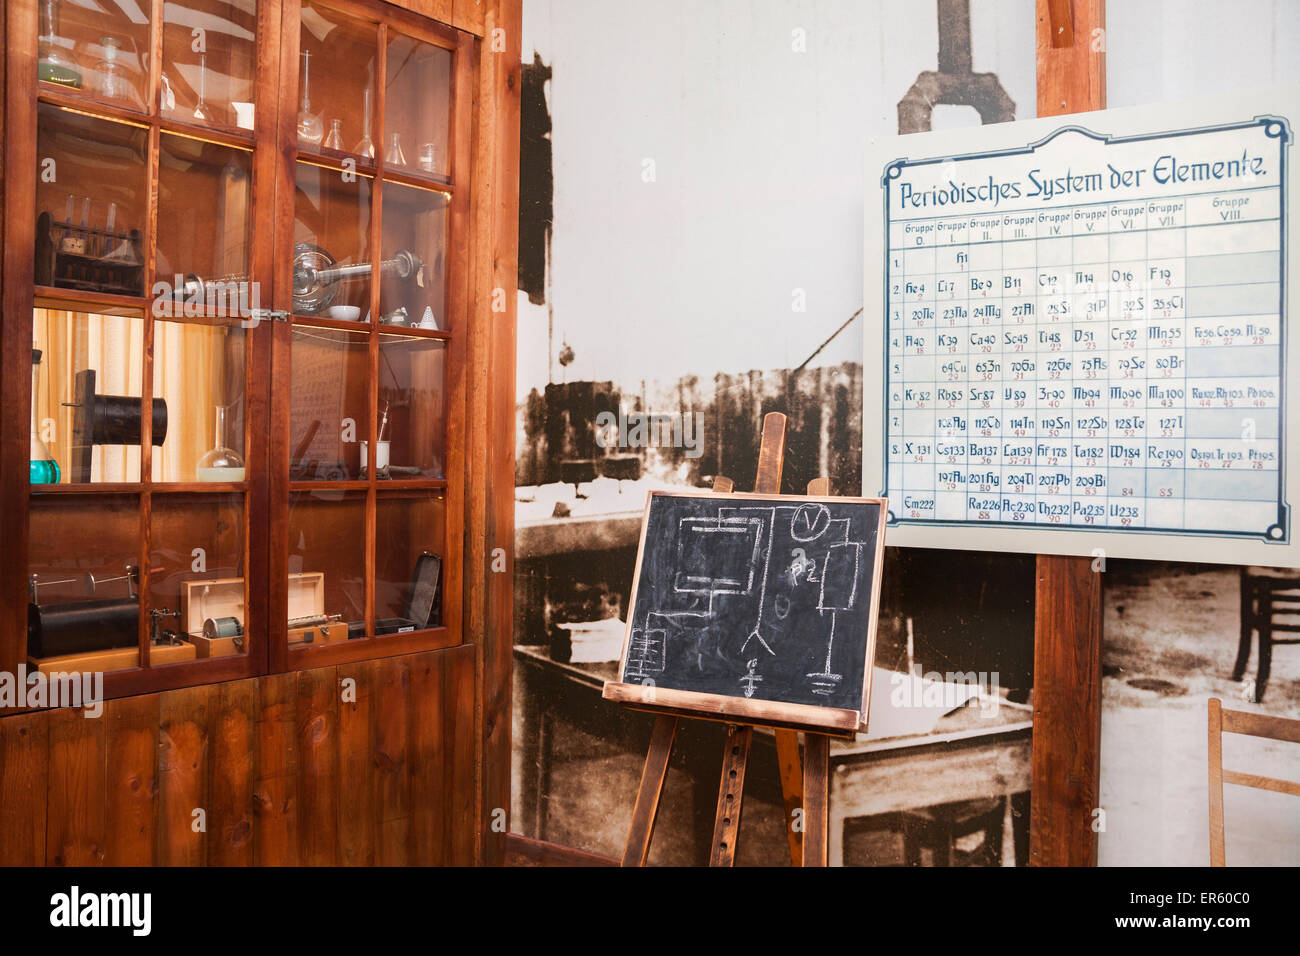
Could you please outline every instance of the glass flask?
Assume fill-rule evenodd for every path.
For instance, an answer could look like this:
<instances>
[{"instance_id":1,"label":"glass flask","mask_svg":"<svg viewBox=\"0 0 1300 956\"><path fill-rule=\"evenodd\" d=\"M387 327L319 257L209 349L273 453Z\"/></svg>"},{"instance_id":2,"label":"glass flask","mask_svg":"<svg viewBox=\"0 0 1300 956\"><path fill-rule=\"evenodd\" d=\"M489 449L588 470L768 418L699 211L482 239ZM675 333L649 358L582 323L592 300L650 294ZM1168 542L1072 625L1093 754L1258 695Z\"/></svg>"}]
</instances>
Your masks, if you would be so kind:
<instances>
[{"instance_id":1,"label":"glass flask","mask_svg":"<svg viewBox=\"0 0 1300 956\"><path fill-rule=\"evenodd\" d=\"M130 97L131 89L118 60L120 43L115 37L105 36L98 39L103 49L103 59L97 63L95 69L99 76L99 92L104 98L114 100L126 99Z\"/></svg>"},{"instance_id":2,"label":"glass flask","mask_svg":"<svg viewBox=\"0 0 1300 956\"><path fill-rule=\"evenodd\" d=\"M71 52L63 49L62 40L58 34L59 24L59 0L41 0L40 11L40 31L38 41L38 79L74 89L82 89L83 78L76 60Z\"/></svg>"},{"instance_id":3,"label":"glass flask","mask_svg":"<svg viewBox=\"0 0 1300 956\"><path fill-rule=\"evenodd\" d=\"M340 152L344 150L341 134L341 120L335 118L331 123L330 131L328 135L322 143L323 148Z\"/></svg>"},{"instance_id":4,"label":"glass flask","mask_svg":"<svg viewBox=\"0 0 1300 956\"><path fill-rule=\"evenodd\" d=\"M370 91L368 87L363 93L363 137L354 150L357 155L366 157L373 160L375 155L375 147L371 135L371 122Z\"/></svg>"},{"instance_id":5,"label":"glass flask","mask_svg":"<svg viewBox=\"0 0 1300 956\"><path fill-rule=\"evenodd\" d=\"M300 141L312 146L319 146L324 136L324 127L320 115L311 111L309 87L309 65L310 51L303 51L304 62L301 104L298 116L297 133Z\"/></svg>"},{"instance_id":6,"label":"glass flask","mask_svg":"<svg viewBox=\"0 0 1300 956\"><path fill-rule=\"evenodd\" d=\"M227 406L217 405L215 409L215 424L214 447L201 457L196 467L197 479L201 482L243 482L245 475L245 462L242 456L228 445L226 426L227 422Z\"/></svg>"},{"instance_id":7,"label":"glass flask","mask_svg":"<svg viewBox=\"0 0 1300 956\"><path fill-rule=\"evenodd\" d=\"M32 389L30 451L30 484L57 484L60 480L60 469L40 435L38 424L38 410L40 367L42 354L40 350L32 349Z\"/></svg>"},{"instance_id":8,"label":"glass flask","mask_svg":"<svg viewBox=\"0 0 1300 956\"><path fill-rule=\"evenodd\" d=\"M407 162L400 141L400 135L395 132L391 134L388 148L384 156L384 164L392 166L406 166Z\"/></svg>"},{"instance_id":9,"label":"glass flask","mask_svg":"<svg viewBox=\"0 0 1300 956\"><path fill-rule=\"evenodd\" d=\"M197 122L209 125L213 122L212 110L206 103L206 54L200 54L198 101L193 111L192 117Z\"/></svg>"}]
</instances>

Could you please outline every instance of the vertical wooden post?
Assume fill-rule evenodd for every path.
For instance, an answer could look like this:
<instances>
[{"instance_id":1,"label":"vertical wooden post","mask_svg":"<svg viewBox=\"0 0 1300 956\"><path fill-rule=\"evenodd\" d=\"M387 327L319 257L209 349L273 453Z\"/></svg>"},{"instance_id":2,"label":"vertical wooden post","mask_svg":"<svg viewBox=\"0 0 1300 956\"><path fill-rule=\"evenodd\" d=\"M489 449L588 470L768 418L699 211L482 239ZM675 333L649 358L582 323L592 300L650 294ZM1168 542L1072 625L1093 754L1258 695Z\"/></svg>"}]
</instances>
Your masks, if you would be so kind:
<instances>
[{"instance_id":1,"label":"vertical wooden post","mask_svg":"<svg viewBox=\"0 0 1300 956\"><path fill-rule=\"evenodd\" d=\"M1100 732L1100 658L1103 616L1101 574L1092 570L1092 558L1038 555L1036 571L1034 679L1030 860L1032 865L1096 865L1098 837L1092 828L1092 814L1098 803ZM1037 106L1040 117L1105 108L1104 0L1037 0Z\"/></svg>"},{"instance_id":2,"label":"vertical wooden post","mask_svg":"<svg viewBox=\"0 0 1300 956\"><path fill-rule=\"evenodd\" d=\"M1226 864L1224 824L1222 755L1222 707L1219 698L1211 698L1208 702L1208 779L1210 866L1223 868Z\"/></svg>"}]
</instances>

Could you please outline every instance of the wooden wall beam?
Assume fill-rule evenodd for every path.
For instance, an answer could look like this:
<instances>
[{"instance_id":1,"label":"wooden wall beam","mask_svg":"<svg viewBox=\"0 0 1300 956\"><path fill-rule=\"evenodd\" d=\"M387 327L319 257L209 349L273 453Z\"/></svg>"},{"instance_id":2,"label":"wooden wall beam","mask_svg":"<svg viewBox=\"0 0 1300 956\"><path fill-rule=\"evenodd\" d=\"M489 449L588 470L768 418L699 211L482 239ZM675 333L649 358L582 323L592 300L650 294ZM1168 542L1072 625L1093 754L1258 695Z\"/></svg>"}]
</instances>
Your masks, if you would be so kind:
<instances>
[{"instance_id":1,"label":"wooden wall beam","mask_svg":"<svg viewBox=\"0 0 1300 956\"><path fill-rule=\"evenodd\" d=\"M478 562L466 561L468 587L483 588L479 715L481 732L478 822L482 863L496 866L505 860L505 817L510 806L511 667L513 644L513 575L515 431L516 290L517 286L522 0L493 0L486 7L480 51L480 114L476 129L476 168L487 176L476 176L478 223L481 229L475 253L484 257L475 271L475 321L483 323L482 355L486 362L485 390L470 401L486 405L482 448L486 459L483 550Z\"/></svg>"},{"instance_id":2,"label":"wooden wall beam","mask_svg":"<svg viewBox=\"0 0 1300 956\"><path fill-rule=\"evenodd\" d=\"M1034 865L1097 865L1097 835L1092 828L1094 809L1098 807L1101 703L1102 575L1092 570L1092 558L1038 555L1036 569L1030 862ZM1104 0L1037 0L1037 114L1046 116L1105 108ZM1065 34L1073 37L1070 46L1060 45Z\"/></svg>"}]
</instances>

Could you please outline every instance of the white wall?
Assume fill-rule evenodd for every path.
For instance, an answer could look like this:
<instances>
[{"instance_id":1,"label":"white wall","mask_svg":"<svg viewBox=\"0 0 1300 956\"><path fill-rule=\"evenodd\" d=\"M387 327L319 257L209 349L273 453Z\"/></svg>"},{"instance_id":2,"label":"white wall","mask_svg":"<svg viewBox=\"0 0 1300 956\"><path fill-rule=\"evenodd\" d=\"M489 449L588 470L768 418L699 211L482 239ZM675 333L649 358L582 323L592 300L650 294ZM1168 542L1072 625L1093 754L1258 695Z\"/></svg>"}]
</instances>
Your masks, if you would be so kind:
<instances>
[{"instance_id":1,"label":"white wall","mask_svg":"<svg viewBox=\"0 0 1300 956\"><path fill-rule=\"evenodd\" d=\"M1113 0L1107 4L1107 103L1112 107L1191 99L1200 96L1230 93L1300 81L1300 3L1290 0Z\"/></svg>"},{"instance_id":2,"label":"white wall","mask_svg":"<svg viewBox=\"0 0 1300 956\"><path fill-rule=\"evenodd\" d=\"M937 20L934 0L721 0L524 0L523 60L537 50L554 71L548 92L554 127L555 212L551 288L556 350L566 339L577 355L566 377L624 382L798 365L862 304L863 148L869 136L897 133L896 105L921 71L937 69ZM1034 8L1032 0L972 0L973 70L997 72L1023 117L1035 115ZM547 382L547 309L519 298L519 397ZM814 364L861 361L860 322L854 322ZM978 121L972 110L936 111L935 124ZM792 312L796 288L805 290L806 312ZM806 53L792 50L796 29L806 31ZM641 179L645 160L654 161L655 182Z\"/></svg>"}]
</instances>

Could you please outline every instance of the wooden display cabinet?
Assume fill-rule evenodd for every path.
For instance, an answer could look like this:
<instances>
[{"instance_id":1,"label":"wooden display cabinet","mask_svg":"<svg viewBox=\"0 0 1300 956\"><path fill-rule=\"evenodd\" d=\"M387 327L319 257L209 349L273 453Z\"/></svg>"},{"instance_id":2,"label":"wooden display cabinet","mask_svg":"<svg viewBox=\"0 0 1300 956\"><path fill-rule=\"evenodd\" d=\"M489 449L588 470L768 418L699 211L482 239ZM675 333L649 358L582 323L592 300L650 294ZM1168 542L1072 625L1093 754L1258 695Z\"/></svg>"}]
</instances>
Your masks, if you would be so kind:
<instances>
[{"instance_id":1,"label":"wooden display cabinet","mask_svg":"<svg viewBox=\"0 0 1300 956\"><path fill-rule=\"evenodd\" d=\"M89 599L137 603L116 609L136 632L133 645L95 648L81 665L104 664L109 697L428 650L461 643L468 425L474 400L467 389L472 303L489 301L471 277L473 226L491 223L470 204L474 83L481 83L483 12L470 0L464 31L399 6L372 0L200 0L139 3L141 17L93 14L70 0L14 0L7 11L6 171L11 184L5 194L4 434L4 594L39 618L45 647L107 640L83 616L59 616ZM192 595L217 593L242 630L240 641L195 642L203 628ZM291 584L310 577L335 639L304 641ZM36 663L26 640L26 616L11 608L4 618L0 668ZM40 368L29 388L27 354Z\"/></svg>"}]
</instances>

